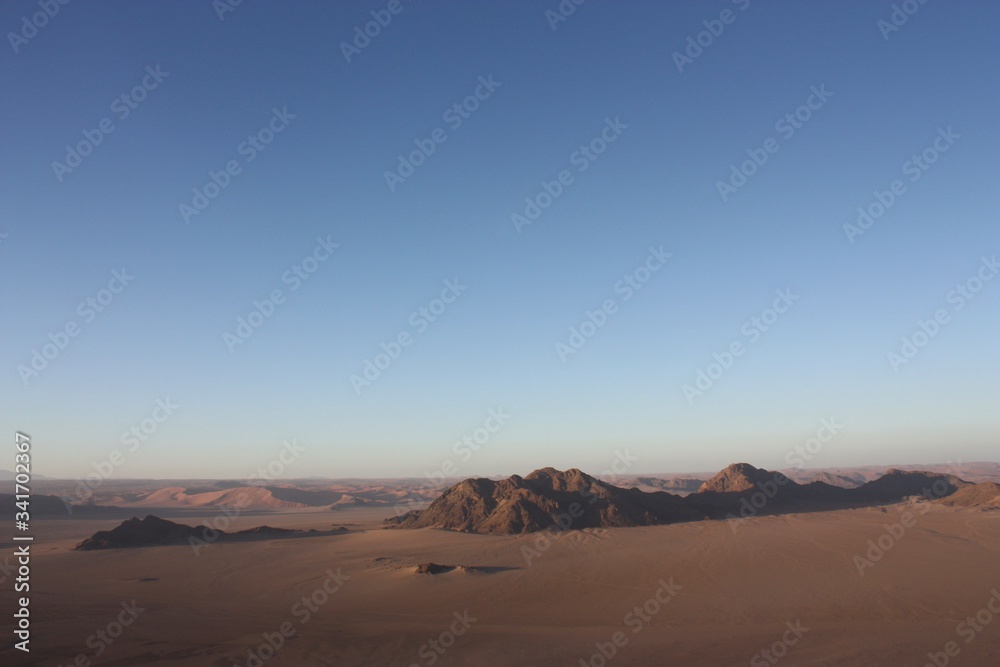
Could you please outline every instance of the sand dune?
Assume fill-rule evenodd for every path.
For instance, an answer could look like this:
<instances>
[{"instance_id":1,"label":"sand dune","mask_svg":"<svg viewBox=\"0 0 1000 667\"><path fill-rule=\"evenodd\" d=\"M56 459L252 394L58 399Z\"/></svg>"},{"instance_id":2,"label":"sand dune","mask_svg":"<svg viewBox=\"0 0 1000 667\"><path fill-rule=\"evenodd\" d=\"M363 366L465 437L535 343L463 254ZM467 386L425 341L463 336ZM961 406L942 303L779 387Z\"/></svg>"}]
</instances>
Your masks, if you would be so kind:
<instances>
[{"instance_id":1,"label":"sand dune","mask_svg":"<svg viewBox=\"0 0 1000 667\"><path fill-rule=\"evenodd\" d=\"M184 487L168 487L150 493L134 504L138 506L167 507L207 507L230 506L249 508L300 508L309 506L302 502L279 498L271 489L263 487L236 487L215 491L206 491L190 494Z\"/></svg>"},{"instance_id":2,"label":"sand dune","mask_svg":"<svg viewBox=\"0 0 1000 667\"><path fill-rule=\"evenodd\" d=\"M395 484L382 480L336 480L312 479L275 482L266 486L249 484L245 481L223 480L128 480L106 479L95 483L78 480L57 480L46 479L37 481L33 490L37 496L48 495L67 498L71 503L87 505L151 508L211 507L228 504L257 509L279 509L317 507L347 504L379 504L387 506L430 502L442 492L444 485L432 485L426 480L397 480ZM12 492L13 484L6 484Z\"/></svg>"}]
</instances>

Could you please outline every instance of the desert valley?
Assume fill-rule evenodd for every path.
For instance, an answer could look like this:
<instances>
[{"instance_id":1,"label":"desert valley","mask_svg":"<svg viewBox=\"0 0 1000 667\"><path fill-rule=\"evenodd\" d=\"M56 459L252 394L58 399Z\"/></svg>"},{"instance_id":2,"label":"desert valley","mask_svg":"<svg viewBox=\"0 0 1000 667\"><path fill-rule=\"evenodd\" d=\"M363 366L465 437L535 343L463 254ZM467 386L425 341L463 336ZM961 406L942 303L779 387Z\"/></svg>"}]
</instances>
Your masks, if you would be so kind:
<instances>
[{"instance_id":1,"label":"desert valley","mask_svg":"<svg viewBox=\"0 0 1000 667\"><path fill-rule=\"evenodd\" d=\"M302 480L255 487L231 482L118 481L67 511L60 496L71 498L72 482L38 480L36 543L33 548L33 627L40 640L31 664L212 666L311 665L726 665L991 664L1000 649L1000 483L998 464L770 472L739 463L714 475L624 477L603 481L578 470L545 469L504 479L450 480L446 489L418 480ZM5 664L22 664L12 648L1 656ZM8 557L3 572L12 578L14 562Z\"/></svg>"},{"instance_id":2,"label":"desert valley","mask_svg":"<svg viewBox=\"0 0 1000 667\"><path fill-rule=\"evenodd\" d=\"M0 427L8 444L0 461L0 667L997 667L1000 663L1000 353L1000 208L996 194L1000 3L982 0L849 2L322 1L4 0L0 164Z\"/></svg>"}]
</instances>

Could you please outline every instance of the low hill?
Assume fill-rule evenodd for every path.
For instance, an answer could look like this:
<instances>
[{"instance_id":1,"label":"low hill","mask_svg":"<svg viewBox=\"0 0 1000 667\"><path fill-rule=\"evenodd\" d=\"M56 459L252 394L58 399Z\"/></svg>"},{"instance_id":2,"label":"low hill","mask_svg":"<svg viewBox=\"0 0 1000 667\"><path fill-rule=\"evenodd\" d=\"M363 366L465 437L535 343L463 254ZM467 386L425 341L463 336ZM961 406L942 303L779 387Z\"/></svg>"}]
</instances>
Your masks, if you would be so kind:
<instances>
[{"instance_id":1,"label":"low hill","mask_svg":"<svg viewBox=\"0 0 1000 667\"><path fill-rule=\"evenodd\" d=\"M910 470L890 469L884 475L851 491L860 499L875 501L892 501L909 496L920 495L934 499L945 497L954 493L959 489L971 484L953 475Z\"/></svg>"},{"instance_id":2,"label":"low hill","mask_svg":"<svg viewBox=\"0 0 1000 667\"><path fill-rule=\"evenodd\" d=\"M269 537L277 537L303 533L303 531L262 526L231 533L213 530L203 525L191 526L180 524L148 514L144 519L130 518L111 530L98 532L75 547L77 551L175 545L188 543L192 540L204 540L208 542L238 538Z\"/></svg>"},{"instance_id":3,"label":"low hill","mask_svg":"<svg viewBox=\"0 0 1000 667\"><path fill-rule=\"evenodd\" d=\"M375 507L388 505L389 503L383 500L376 500L348 494L343 494L339 499L330 506L330 509L342 509L362 507Z\"/></svg>"},{"instance_id":4,"label":"low hill","mask_svg":"<svg viewBox=\"0 0 1000 667\"><path fill-rule=\"evenodd\" d=\"M91 550L115 548L125 548L182 544L194 537L201 538L207 528L203 526L193 527L168 521L149 515L143 519L133 518L129 519L110 531L100 531L77 545L74 550Z\"/></svg>"},{"instance_id":5,"label":"low hill","mask_svg":"<svg viewBox=\"0 0 1000 667\"><path fill-rule=\"evenodd\" d=\"M94 514L107 511L113 512L119 508L86 504L68 504L57 496L32 494L28 503L29 515L34 516L66 516L84 514ZM0 494L0 511L6 516L13 516L15 511L22 511L16 507L17 498L15 494Z\"/></svg>"},{"instance_id":6,"label":"low hill","mask_svg":"<svg viewBox=\"0 0 1000 667\"><path fill-rule=\"evenodd\" d=\"M985 482L965 487L938 502L946 505L966 507L1000 507L1000 484L989 482Z\"/></svg>"}]
</instances>

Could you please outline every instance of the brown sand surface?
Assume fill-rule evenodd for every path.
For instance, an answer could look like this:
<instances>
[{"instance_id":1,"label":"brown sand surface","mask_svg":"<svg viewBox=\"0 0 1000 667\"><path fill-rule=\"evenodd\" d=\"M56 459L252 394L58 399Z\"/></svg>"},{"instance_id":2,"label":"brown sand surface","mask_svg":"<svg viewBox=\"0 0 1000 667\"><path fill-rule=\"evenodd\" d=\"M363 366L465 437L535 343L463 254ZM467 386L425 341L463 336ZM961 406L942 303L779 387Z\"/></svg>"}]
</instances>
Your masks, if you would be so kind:
<instances>
[{"instance_id":1,"label":"brown sand surface","mask_svg":"<svg viewBox=\"0 0 1000 667\"><path fill-rule=\"evenodd\" d=\"M602 665L593 655L619 631L627 641L607 665L753 665L754 655L781 639L788 622L808 628L777 665L924 665L928 655L955 641L961 651L949 664L975 666L999 664L1000 615L971 638L956 631L963 619L984 609L1000 582L1000 512L922 504L752 518L739 524L709 521L665 526L566 532L545 543L539 534L515 537L463 534L432 529L380 530L385 508L326 511L292 509L243 513L225 529L239 530L261 525L324 530L344 524L350 531L332 535L210 545L197 555L187 546L76 552L71 547L96 531L115 527L121 519L37 519L32 564L32 652L29 660L12 648L0 652L2 665L70 665L81 652L95 665L256 666L247 653L287 621L295 633L264 665ZM118 616L123 602L133 601L145 611L96 659L87 639ZM862 577L854 560L908 511L916 521ZM672 599L643 620L625 615L652 598L663 580L681 586ZM329 570L348 576L305 620L302 598L319 590ZM193 525L210 521L217 511L147 510L159 516ZM449 628L464 613L475 619L444 653L434 653L426 642L441 639L450 644ZM432 563L467 566L439 574L414 574L416 564ZM12 608L10 587L5 583L0 596L6 609ZM529 565L523 553L525 547L538 550ZM0 627L8 637L11 624L6 613Z\"/></svg>"}]
</instances>

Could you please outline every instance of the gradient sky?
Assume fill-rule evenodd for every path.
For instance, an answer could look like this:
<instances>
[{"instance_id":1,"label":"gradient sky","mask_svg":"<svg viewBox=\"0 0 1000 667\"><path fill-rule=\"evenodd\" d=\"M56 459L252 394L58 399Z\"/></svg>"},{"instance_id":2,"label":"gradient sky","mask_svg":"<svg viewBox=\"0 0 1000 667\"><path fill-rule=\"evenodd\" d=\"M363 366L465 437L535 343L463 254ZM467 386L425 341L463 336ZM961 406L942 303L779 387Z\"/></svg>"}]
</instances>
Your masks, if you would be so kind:
<instances>
[{"instance_id":1,"label":"gradient sky","mask_svg":"<svg viewBox=\"0 0 1000 667\"><path fill-rule=\"evenodd\" d=\"M32 435L37 474L81 477L116 450L125 452L114 477L247 477L293 440L305 450L283 476L423 476L451 460L455 476L526 473L545 464L600 473L627 449L633 472L709 471L740 460L777 468L830 417L843 426L808 466L998 460L1000 280L990 281L960 310L948 294L1000 250L997 155L1000 4L985 2L927 2L886 40L877 23L893 13L891 2L586 2L553 30L546 15L559 2L477 3L409 2L348 64L340 46L388 3L279 3L245 0L221 20L210 2L70 2L15 51L8 36L1 53L0 233L2 430ZM619 308L582 348L562 362L555 346L608 298ZM276 288L287 298L250 338L230 351L222 337ZM852 245L842 228L897 178L907 189ZM187 225L178 208L232 159L243 170ZM448 136L415 172L391 192L384 174L438 127ZM534 223L518 231L510 218L564 169L574 179ZM935 337L896 372L886 358L940 308L950 315ZM772 136L780 148L725 202L716 184ZM689 402L682 389L736 340L746 351L704 394ZM403 331L413 341L359 396L349 379ZM60 182L51 165L108 117L115 129ZM18 369L71 321L81 329L38 375L24 381ZM680 73L673 56L727 8L734 20ZM651 245L673 255L629 301L614 285L645 262ZM320 236L341 245L296 291L281 277L313 251ZM284 107L295 117L252 162L237 147ZM455 278L468 289L421 333L409 319ZM742 331L784 288L800 298L754 343ZM92 322L77 310L124 267L135 278ZM467 460L452 449L501 406L511 417ZM132 453L120 439L168 398L179 407ZM834 94L789 138L774 127L822 85ZM145 78L147 65L169 73L124 120L111 104ZM941 127L960 136L916 182L903 164L932 145ZM608 118L628 125L582 173L572 154L600 134ZM442 115L491 76L500 85L454 130ZM36 2L0 4L3 33L20 32Z\"/></svg>"}]
</instances>

